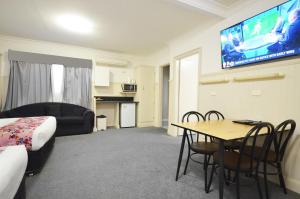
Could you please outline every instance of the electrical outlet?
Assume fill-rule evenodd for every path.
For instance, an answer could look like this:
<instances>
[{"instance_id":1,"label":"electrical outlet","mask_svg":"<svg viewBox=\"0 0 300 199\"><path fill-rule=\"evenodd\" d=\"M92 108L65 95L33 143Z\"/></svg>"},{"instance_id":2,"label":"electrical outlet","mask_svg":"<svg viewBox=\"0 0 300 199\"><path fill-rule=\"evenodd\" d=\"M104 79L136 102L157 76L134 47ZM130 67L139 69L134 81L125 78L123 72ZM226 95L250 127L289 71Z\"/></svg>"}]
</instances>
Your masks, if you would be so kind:
<instances>
[{"instance_id":1,"label":"electrical outlet","mask_svg":"<svg viewBox=\"0 0 300 199\"><path fill-rule=\"evenodd\" d=\"M210 92L210 96L216 96L216 92Z\"/></svg>"},{"instance_id":2,"label":"electrical outlet","mask_svg":"<svg viewBox=\"0 0 300 199\"><path fill-rule=\"evenodd\" d=\"M261 90L252 90L251 95L254 96L261 96Z\"/></svg>"}]
</instances>

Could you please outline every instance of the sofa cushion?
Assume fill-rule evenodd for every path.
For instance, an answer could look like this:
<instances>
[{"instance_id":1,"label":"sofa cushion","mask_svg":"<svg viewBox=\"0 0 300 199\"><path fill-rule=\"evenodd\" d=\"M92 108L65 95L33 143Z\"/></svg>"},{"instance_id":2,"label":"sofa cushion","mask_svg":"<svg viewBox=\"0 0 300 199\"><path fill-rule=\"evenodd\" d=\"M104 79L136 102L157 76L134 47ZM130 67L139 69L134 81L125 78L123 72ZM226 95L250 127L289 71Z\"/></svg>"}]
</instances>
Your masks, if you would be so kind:
<instances>
[{"instance_id":1,"label":"sofa cushion","mask_svg":"<svg viewBox=\"0 0 300 199\"><path fill-rule=\"evenodd\" d=\"M52 116L58 117L61 116L61 107L59 103L57 103L49 104L51 103L47 104L47 109L46 107L47 113L47 115Z\"/></svg>"},{"instance_id":2,"label":"sofa cushion","mask_svg":"<svg viewBox=\"0 0 300 199\"><path fill-rule=\"evenodd\" d=\"M79 106L71 104L62 104L61 109L61 116L81 116L86 109L86 108Z\"/></svg>"},{"instance_id":3,"label":"sofa cushion","mask_svg":"<svg viewBox=\"0 0 300 199\"><path fill-rule=\"evenodd\" d=\"M78 125L76 124L81 125L84 123L84 119L83 117L69 116L66 116L62 117L56 117L57 123L60 124L64 125L69 124Z\"/></svg>"},{"instance_id":4,"label":"sofa cushion","mask_svg":"<svg viewBox=\"0 0 300 199\"><path fill-rule=\"evenodd\" d=\"M45 116L46 114L45 107L41 104L29 104L31 105L26 105L12 110L9 114L10 117L24 117L41 116Z\"/></svg>"}]
</instances>

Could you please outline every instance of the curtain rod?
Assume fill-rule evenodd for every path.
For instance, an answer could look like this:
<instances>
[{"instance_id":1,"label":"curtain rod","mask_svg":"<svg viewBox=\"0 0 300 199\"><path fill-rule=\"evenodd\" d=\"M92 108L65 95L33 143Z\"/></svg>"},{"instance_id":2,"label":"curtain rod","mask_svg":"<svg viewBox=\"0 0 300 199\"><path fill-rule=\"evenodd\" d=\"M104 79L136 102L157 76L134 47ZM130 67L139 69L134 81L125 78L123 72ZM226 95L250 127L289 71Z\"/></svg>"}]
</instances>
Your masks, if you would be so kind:
<instances>
[{"instance_id":1,"label":"curtain rod","mask_svg":"<svg viewBox=\"0 0 300 199\"><path fill-rule=\"evenodd\" d=\"M83 67L92 68L92 60L86 59L67 57L52 55L43 54L26 52L16 51L12 50L8 50L8 58L9 60L18 61L22 61L32 63L54 64L61 64L66 66L75 67Z\"/></svg>"}]
</instances>

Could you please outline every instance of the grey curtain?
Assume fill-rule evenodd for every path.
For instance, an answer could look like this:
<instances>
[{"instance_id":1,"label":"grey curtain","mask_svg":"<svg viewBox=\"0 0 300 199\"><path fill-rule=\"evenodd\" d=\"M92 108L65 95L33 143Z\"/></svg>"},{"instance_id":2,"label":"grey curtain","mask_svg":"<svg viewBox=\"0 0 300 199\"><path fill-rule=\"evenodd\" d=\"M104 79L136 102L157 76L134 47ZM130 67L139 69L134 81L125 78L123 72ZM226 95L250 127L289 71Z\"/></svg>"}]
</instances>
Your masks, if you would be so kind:
<instances>
[{"instance_id":1,"label":"grey curtain","mask_svg":"<svg viewBox=\"0 0 300 199\"><path fill-rule=\"evenodd\" d=\"M64 65L64 77L63 102L77 104L89 108L91 107L92 89L92 60L74 58L24 52L9 50L8 53L8 57L11 66L9 80L8 90L4 110L6 110L30 103L46 102L53 101L51 75L52 64L59 64Z\"/></svg>"},{"instance_id":2,"label":"grey curtain","mask_svg":"<svg viewBox=\"0 0 300 199\"><path fill-rule=\"evenodd\" d=\"M67 103L76 104L84 107L89 108L91 107L92 91L92 68L90 67L75 67L65 66L64 79L64 85L63 102Z\"/></svg>"},{"instance_id":3,"label":"grey curtain","mask_svg":"<svg viewBox=\"0 0 300 199\"><path fill-rule=\"evenodd\" d=\"M10 60L10 70L9 81L6 100L4 110L8 110L20 106L33 103L46 102L51 101L52 95L51 96L52 91L51 86L51 64L38 64L26 63L22 61L18 61Z\"/></svg>"}]
</instances>

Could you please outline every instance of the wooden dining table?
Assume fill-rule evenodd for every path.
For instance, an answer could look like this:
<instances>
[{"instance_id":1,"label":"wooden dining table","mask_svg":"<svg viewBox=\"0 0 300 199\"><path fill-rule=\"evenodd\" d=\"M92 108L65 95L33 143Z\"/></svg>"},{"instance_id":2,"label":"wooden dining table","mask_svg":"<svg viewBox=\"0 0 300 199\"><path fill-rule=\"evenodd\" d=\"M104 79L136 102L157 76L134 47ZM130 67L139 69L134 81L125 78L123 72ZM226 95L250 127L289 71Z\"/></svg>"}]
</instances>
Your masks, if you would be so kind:
<instances>
[{"instance_id":1,"label":"wooden dining table","mask_svg":"<svg viewBox=\"0 0 300 199\"><path fill-rule=\"evenodd\" d=\"M176 179L178 179L178 175L179 173L186 139L188 135L187 132L189 130L195 133L204 135L215 138L219 140L219 158L220 156L219 165L219 173L218 171L219 179L219 199L223 199L224 175L224 141L231 141L241 139L243 139L247 134L253 127L253 126L242 124L235 123L231 120L226 119L224 120L213 120L197 122L172 123L172 125L184 130L182 138L180 151L179 155L177 168Z\"/></svg>"}]
</instances>

